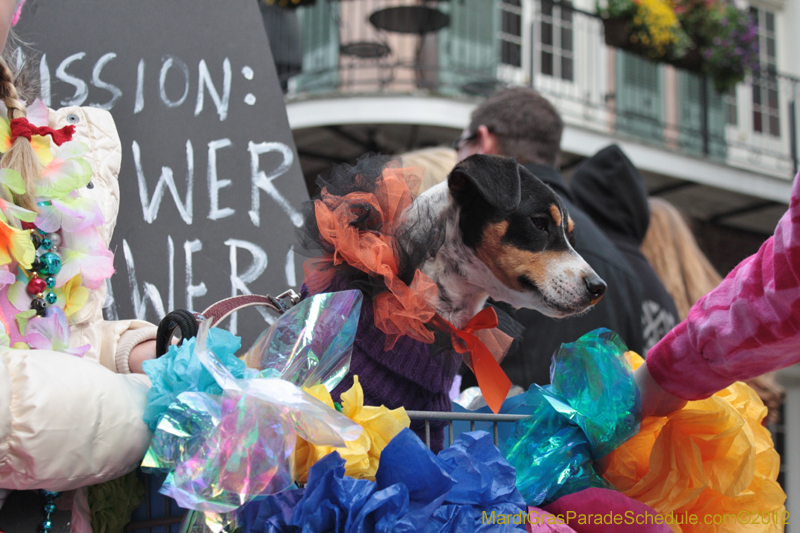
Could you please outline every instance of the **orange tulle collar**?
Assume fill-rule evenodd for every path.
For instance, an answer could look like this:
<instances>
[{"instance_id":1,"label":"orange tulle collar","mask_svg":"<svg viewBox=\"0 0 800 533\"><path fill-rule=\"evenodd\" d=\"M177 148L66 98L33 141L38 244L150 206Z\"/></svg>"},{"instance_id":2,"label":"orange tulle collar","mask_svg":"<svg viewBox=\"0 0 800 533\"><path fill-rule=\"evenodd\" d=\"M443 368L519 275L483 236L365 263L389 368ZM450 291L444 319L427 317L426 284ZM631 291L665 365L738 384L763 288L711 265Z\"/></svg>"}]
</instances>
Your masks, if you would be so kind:
<instances>
[{"instance_id":1,"label":"orange tulle collar","mask_svg":"<svg viewBox=\"0 0 800 533\"><path fill-rule=\"evenodd\" d=\"M374 296L372 301L376 327L386 335L385 350L391 349L399 337L405 335L429 344L435 341L434 330L444 331L450 334L454 349L463 356L475 374L488 405L497 413L512 384L498 364L511 343L510 338L497 330L497 316L493 309L487 308L479 313L462 329L458 329L436 313L438 288L434 281L417 269L409 285L398 277L399 269L394 236L405 221L406 210L412 204L421 181L422 170L414 168L385 168L378 179L372 192L353 192L340 197L323 188L319 199L314 201L314 211L320 238L331 246L332 252L304 262L305 283L312 295L330 288L337 266L346 265L383 281L386 290Z\"/></svg>"}]
</instances>

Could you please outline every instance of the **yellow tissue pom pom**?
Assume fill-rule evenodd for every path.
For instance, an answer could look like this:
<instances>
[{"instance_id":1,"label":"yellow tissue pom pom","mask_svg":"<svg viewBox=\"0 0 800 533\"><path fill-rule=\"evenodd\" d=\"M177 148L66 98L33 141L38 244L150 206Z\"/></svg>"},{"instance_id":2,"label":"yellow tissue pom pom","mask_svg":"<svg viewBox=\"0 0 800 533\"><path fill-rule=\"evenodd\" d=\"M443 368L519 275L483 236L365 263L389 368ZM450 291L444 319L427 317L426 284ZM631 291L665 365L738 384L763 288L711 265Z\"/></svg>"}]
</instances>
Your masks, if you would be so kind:
<instances>
[{"instance_id":1,"label":"yellow tissue pom pom","mask_svg":"<svg viewBox=\"0 0 800 533\"><path fill-rule=\"evenodd\" d=\"M357 376L354 376L353 387L341 395L342 414L363 427L360 438L346 443L346 447L342 448L327 446L315 446L302 439L298 439L295 454L295 473L298 482L305 482L310 469L317 461L336 450L345 461L345 474L354 478L374 480L382 451L392 438L405 428L410 427L410 420L403 407L391 410L383 406L365 406L363 392ZM329 392L322 384L304 390L333 409L335 407Z\"/></svg>"}]
</instances>

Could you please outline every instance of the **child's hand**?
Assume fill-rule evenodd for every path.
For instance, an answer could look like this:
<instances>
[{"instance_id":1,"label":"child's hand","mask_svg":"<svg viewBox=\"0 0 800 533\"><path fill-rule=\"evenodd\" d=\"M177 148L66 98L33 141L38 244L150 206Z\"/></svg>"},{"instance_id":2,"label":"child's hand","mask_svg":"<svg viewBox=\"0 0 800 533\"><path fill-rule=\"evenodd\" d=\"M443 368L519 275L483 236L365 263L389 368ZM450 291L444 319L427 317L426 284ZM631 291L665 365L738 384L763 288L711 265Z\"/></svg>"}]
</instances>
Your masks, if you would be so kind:
<instances>
[{"instance_id":1,"label":"child's hand","mask_svg":"<svg viewBox=\"0 0 800 533\"><path fill-rule=\"evenodd\" d=\"M642 418L649 416L666 416L674 411L683 407L688 402L680 398L671 394L663 389L650 374L645 361L633 374L640 392L642 404Z\"/></svg>"},{"instance_id":2,"label":"child's hand","mask_svg":"<svg viewBox=\"0 0 800 533\"><path fill-rule=\"evenodd\" d=\"M134 346L130 353L128 363L131 373L143 373L142 366L143 362L147 360L156 358L156 341L151 339Z\"/></svg>"}]
</instances>

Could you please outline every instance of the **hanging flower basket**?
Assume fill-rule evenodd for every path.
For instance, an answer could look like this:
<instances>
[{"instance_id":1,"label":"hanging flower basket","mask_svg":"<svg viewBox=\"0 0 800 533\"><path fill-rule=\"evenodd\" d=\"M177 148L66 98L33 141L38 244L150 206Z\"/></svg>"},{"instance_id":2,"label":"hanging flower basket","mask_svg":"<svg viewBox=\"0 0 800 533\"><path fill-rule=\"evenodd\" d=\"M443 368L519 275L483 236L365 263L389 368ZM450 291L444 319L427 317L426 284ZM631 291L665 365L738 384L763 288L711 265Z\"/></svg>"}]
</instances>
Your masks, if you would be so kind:
<instances>
[{"instance_id":1,"label":"hanging flower basket","mask_svg":"<svg viewBox=\"0 0 800 533\"><path fill-rule=\"evenodd\" d=\"M662 0L609 0L606 8L597 9L603 20L606 44L658 61L680 58L685 54L691 43L670 6Z\"/></svg>"},{"instance_id":2,"label":"hanging flower basket","mask_svg":"<svg viewBox=\"0 0 800 533\"><path fill-rule=\"evenodd\" d=\"M597 13L603 18L606 45L628 51L658 62L664 62L686 71L706 74L719 92L728 91L744 80L747 73L759 72L759 62L757 26L749 13L724 0L673 0L669 3L661 0L608 0L604 6L598 5Z\"/></svg>"},{"instance_id":3,"label":"hanging flower basket","mask_svg":"<svg viewBox=\"0 0 800 533\"><path fill-rule=\"evenodd\" d=\"M603 19L605 45L617 48L652 59L649 49L639 42L632 42L633 28L630 22L621 18ZM696 44L692 43L690 48L686 50L685 54L679 57L665 56L662 60L666 63L683 70L699 73L703 71L703 57Z\"/></svg>"}]
</instances>

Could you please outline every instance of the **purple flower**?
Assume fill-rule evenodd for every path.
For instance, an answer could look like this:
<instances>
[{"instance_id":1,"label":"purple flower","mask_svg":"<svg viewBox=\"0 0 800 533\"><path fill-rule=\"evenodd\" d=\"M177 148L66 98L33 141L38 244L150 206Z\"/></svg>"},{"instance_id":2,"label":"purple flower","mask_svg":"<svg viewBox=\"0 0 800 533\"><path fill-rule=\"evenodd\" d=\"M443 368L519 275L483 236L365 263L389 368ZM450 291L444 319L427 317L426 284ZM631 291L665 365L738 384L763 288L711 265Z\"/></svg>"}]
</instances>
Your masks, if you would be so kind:
<instances>
[{"instance_id":1,"label":"purple flower","mask_svg":"<svg viewBox=\"0 0 800 533\"><path fill-rule=\"evenodd\" d=\"M716 46L720 46L722 42L722 39L719 37L714 37L713 42L714 45Z\"/></svg>"},{"instance_id":2,"label":"purple flower","mask_svg":"<svg viewBox=\"0 0 800 533\"><path fill-rule=\"evenodd\" d=\"M737 56L741 56L744 55L744 50L740 47L736 47L734 51L734 52Z\"/></svg>"},{"instance_id":3,"label":"purple flower","mask_svg":"<svg viewBox=\"0 0 800 533\"><path fill-rule=\"evenodd\" d=\"M720 25L724 27L727 27L729 23L728 19L726 18L722 18L720 21Z\"/></svg>"},{"instance_id":4,"label":"purple flower","mask_svg":"<svg viewBox=\"0 0 800 533\"><path fill-rule=\"evenodd\" d=\"M705 49L703 53L703 57L707 60L711 59L713 53L711 49Z\"/></svg>"}]
</instances>

